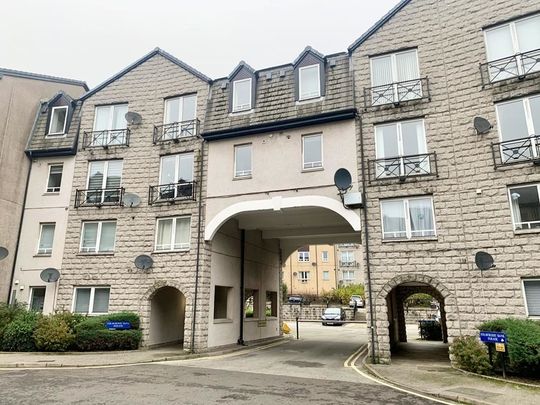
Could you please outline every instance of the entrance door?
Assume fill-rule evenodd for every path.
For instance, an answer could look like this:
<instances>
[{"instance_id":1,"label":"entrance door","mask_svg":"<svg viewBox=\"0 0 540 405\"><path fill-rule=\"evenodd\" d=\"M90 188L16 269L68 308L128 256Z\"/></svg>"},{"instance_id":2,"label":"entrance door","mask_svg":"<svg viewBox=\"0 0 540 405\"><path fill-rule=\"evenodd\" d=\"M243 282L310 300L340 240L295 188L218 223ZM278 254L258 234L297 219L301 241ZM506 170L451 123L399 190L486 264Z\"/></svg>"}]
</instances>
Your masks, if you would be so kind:
<instances>
[{"instance_id":1,"label":"entrance door","mask_svg":"<svg viewBox=\"0 0 540 405\"><path fill-rule=\"evenodd\" d=\"M45 297L46 287L32 287L31 289L30 310L39 312L43 312L44 303Z\"/></svg>"}]
</instances>

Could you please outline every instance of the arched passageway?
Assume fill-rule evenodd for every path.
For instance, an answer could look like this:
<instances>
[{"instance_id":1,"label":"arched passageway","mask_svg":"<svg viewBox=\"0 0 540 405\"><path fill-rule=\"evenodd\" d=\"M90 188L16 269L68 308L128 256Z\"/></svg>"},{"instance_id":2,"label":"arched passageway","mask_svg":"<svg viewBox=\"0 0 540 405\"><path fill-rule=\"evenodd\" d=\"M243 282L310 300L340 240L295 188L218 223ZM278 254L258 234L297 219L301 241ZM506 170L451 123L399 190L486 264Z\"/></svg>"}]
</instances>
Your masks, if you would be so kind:
<instances>
[{"instance_id":1,"label":"arched passageway","mask_svg":"<svg viewBox=\"0 0 540 405\"><path fill-rule=\"evenodd\" d=\"M184 340L185 309L186 303L185 296L180 291L173 287L167 286L158 289L150 298L150 321L149 340L148 344L152 346L177 343L182 344Z\"/></svg>"}]
</instances>

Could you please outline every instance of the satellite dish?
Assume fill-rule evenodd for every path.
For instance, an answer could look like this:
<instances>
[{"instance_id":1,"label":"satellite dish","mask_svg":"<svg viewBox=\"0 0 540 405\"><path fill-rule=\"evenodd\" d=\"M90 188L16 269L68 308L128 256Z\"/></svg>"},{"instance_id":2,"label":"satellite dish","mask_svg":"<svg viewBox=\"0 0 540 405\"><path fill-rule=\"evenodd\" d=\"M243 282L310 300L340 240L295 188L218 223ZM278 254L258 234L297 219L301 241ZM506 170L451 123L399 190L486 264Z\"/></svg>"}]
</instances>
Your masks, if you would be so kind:
<instances>
[{"instance_id":1,"label":"satellite dish","mask_svg":"<svg viewBox=\"0 0 540 405\"><path fill-rule=\"evenodd\" d=\"M60 272L55 268L47 268L40 273L40 278L45 282L57 282L60 276Z\"/></svg>"},{"instance_id":2,"label":"satellite dish","mask_svg":"<svg viewBox=\"0 0 540 405\"><path fill-rule=\"evenodd\" d=\"M495 267L494 260L492 256L488 253L481 251L480 251L476 253L475 258L475 262L477 266L480 270L487 270L491 268Z\"/></svg>"},{"instance_id":3,"label":"satellite dish","mask_svg":"<svg viewBox=\"0 0 540 405\"><path fill-rule=\"evenodd\" d=\"M136 267L141 270L145 270L148 269L153 266L153 258L147 255L140 255L135 258L134 262Z\"/></svg>"},{"instance_id":4,"label":"satellite dish","mask_svg":"<svg viewBox=\"0 0 540 405\"><path fill-rule=\"evenodd\" d=\"M350 172L347 169L341 168L335 172L334 179L334 183L340 192L344 192L348 190L351 186L352 180Z\"/></svg>"},{"instance_id":5,"label":"satellite dish","mask_svg":"<svg viewBox=\"0 0 540 405\"><path fill-rule=\"evenodd\" d=\"M478 135L485 134L489 132L492 128L492 126L490 122L486 119L481 117L475 117L473 123L474 127L476 130Z\"/></svg>"},{"instance_id":6,"label":"satellite dish","mask_svg":"<svg viewBox=\"0 0 540 405\"><path fill-rule=\"evenodd\" d=\"M8 249L4 247L0 247L0 260L1 260L7 257L9 253Z\"/></svg>"},{"instance_id":7,"label":"satellite dish","mask_svg":"<svg viewBox=\"0 0 540 405\"><path fill-rule=\"evenodd\" d=\"M125 113L125 118L129 125L137 125L141 123L142 119L141 115L135 112L130 112L132 111Z\"/></svg>"},{"instance_id":8,"label":"satellite dish","mask_svg":"<svg viewBox=\"0 0 540 405\"><path fill-rule=\"evenodd\" d=\"M126 205L130 207L137 207L141 202L141 198L137 195L133 193L125 193L123 197L124 206L125 205Z\"/></svg>"}]
</instances>

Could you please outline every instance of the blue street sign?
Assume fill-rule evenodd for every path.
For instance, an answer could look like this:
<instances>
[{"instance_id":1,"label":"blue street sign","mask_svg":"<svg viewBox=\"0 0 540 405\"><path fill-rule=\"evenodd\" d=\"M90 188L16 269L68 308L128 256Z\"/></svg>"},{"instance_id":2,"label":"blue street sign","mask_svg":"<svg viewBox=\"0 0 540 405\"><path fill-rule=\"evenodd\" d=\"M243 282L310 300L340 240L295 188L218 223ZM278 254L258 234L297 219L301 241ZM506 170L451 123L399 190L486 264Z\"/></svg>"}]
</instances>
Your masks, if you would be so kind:
<instances>
[{"instance_id":1,"label":"blue street sign","mask_svg":"<svg viewBox=\"0 0 540 405\"><path fill-rule=\"evenodd\" d=\"M485 343L507 343L507 337L505 333L501 332L481 331L480 334L480 340Z\"/></svg>"},{"instance_id":2,"label":"blue street sign","mask_svg":"<svg viewBox=\"0 0 540 405\"><path fill-rule=\"evenodd\" d=\"M112 330L126 330L131 329L131 323L126 321L107 321L105 325L107 329Z\"/></svg>"}]
</instances>

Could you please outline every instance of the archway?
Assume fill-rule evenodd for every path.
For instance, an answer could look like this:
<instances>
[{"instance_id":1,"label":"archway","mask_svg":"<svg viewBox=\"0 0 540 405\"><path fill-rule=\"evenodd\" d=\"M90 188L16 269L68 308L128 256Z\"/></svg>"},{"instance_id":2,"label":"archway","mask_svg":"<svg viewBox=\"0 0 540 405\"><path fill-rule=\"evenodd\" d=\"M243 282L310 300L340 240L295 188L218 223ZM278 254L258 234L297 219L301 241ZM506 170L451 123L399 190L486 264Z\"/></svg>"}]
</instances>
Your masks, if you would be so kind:
<instances>
[{"instance_id":1,"label":"archway","mask_svg":"<svg viewBox=\"0 0 540 405\"><path fill-rule=\"evenodd\" d=\"M150 312L149 335L148 345L152 346L170 344L183 344L184 338L184 329L186 300L184 294L174 287L164 286L155 291L153 295L149 298L150 302Z\"/></svg>"}]
</instances>

